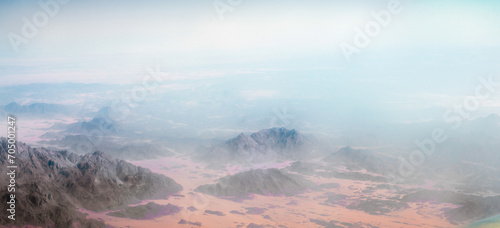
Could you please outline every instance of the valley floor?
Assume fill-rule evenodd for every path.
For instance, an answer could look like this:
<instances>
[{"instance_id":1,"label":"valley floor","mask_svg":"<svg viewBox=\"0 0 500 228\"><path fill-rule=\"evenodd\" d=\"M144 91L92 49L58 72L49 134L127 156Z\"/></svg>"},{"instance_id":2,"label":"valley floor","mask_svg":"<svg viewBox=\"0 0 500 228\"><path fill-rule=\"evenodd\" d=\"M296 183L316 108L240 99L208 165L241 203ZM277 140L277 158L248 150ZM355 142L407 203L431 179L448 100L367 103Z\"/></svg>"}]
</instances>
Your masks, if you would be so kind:
<instances>
[{"instance_id":1,"label":"valley floor","mask_svg":"<svg viewBox=\"0 0 500 228\"><path fill-rule=\"evenodd\" d=\"M167 200L144 201L140 204L152 202L162 205L172 204L183 208L179 213L149 220L138 220L108 216L108 212L98 213L80 210L88 214L87 218L98 219L113 227L199 227L201 222L201 227L325 227L374 227L456 227L456 224L451 224L444 216L445 211L458 206L444 203L422 202L408 203L407 207L383 213L379 212L392 207L391 198L396 196L391 191L380 187L380 183L365 181L332 178L314 177L305 177L318 184L336 183L340 185L332 188L326 188L316 191L311 190L293 197L282 197L253 195L252 199L239 202L214 197L193 191L197 186L214 183L217 178L233 174L231 170L218 171L204 168L204 165L192 162L188 157L171 157L151 160L132 162L136 165L148 168L157 173L163 174L172 178L184 187L183 191L172 196ZM426 186L399 186L403 188L431 188ZM329 201L329 196L341 196L336 202ZM287 166L287 162L275 166ZM182 220L189 224L178 224Z\"/></svg>"}]
</instances>

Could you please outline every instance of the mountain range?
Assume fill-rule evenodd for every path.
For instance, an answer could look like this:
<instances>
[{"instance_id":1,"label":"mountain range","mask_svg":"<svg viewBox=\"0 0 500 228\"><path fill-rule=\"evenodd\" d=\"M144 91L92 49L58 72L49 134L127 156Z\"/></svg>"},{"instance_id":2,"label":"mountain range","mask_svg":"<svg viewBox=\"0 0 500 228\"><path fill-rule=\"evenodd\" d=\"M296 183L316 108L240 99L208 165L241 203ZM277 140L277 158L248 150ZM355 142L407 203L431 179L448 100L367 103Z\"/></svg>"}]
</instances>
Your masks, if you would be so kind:
<instances>
[{"instance_id":1,"label":"mountain range","mask_svg":"<svg viewBox=\"0 0 500 228\"><path fill-rule=\"evenodd\" d=\"M267 163L289 160L300 159L304 159L312 155L312 145L304 136L294 129L290 130L283 128L272 128L265 129L249 135L242 133L235 137L215 146L209 148L205 148L193 156L194 159L200 161L216 166L223 166L229 164L244 164Z\"/></svg>"},{"instance_id":2,"label":"mountain range","mask_svg":"<svg viewBox=\"0 0 500 228\"><path fill-rule=\"evenodd\" d=\"M239 200L251 198L251 194L265 195L270 196L291 196L299 194L311 188L315 188L316 187L314 183L305 179L300 176L291 174L275 169L257 169L235 174L218 179L216 184L212 184L200 186L193 191L205 193L217 197L223 197L235 200Z\"/></svg>"},{"instance_id":3,"label":"mountain range","mask_svg":"<svg viewBox=\"0 0 500 228\"><path fill-rule=\"evenodd\" d=\"M6 115L11 114L18 116L41 117L51 117L59 115L67 115L72 113L72 109L69 106L57 104L39 103L34 103L27 105L22 105L15 102L12 102L4 106L0 106L0 110Z\"/></svg>"},{"instance_id":4,"label":"mountain range","mask_svg":"<svg viewBox=\"0 0 500 228\"><path fill-rule=\"evenodd\" d=\"M17 218L13 223L4 216L0 217L0 223L12 225L28 225L66 227L77 225L104 227L101 221L86 220L83 214L77 211L81 208L93 211L103 211L120 209L132 203L138 203L143 200L150 199L167 199L171 194L181 191L183 187L170 178L133 165L122 160L113 159L102 152L95 152L81 156L67 151L53 151L42 148L32 148L22 143L18 143L18 150L16 158L17 171L16 182L16 202ZM0 172L7 173L7 140L3 137L0 142ZM10 194L4 186L0 190L0 196L5 203ZM8 183L8 175L1 175L0 183ZM7 204L1 204L0 209L5 212Z\"/></svg>"}]
</instances>

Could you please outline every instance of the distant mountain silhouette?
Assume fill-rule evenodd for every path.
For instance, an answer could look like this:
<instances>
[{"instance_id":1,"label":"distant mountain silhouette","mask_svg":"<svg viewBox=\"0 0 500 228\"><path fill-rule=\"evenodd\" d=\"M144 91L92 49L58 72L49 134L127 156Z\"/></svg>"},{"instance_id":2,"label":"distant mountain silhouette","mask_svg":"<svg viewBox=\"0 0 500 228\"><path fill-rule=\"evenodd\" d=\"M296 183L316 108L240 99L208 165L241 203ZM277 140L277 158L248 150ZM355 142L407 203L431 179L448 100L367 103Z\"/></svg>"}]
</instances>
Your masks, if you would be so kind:
<instances>
[{"instance_id":1,"label":"distant mountain silhouette","mask_svg":"<svg viewBox=\"0 0 500 228\"><path fill-rule=\"evenodd\" d=\"M349 146L346 146L333 153L322 159L322 161L332 164L340 165L345 167L350 170L360 170L364 169L371 172L380 173L386 173L391 166L393 169L393 165L398 163L393 159L391 159L386 156L380 154L376 154L370 150L360 149L356 149Z\"/></svg>"},{"instance_id":2,"label":"distant mountain silhouette","mask_svg":"<svg viewBox=\"0 0 500 228\"><path fill-rule=\"evenodd\" d=\"M88 133L96 130L101 132L101 133L105 135L107 134L116 133L117 131L117 127L115 122L108 118L106 118L102 116L98 116L89 121L82 121L70 124L66 127L66 132L73 133Z\"/></svg>"},{"instance_id":3,"label":"distant mountain silhouette","mask_svg":"<svg viewBox=\"0 0 500 228\"><path fill-rule=\"evenodd\" d=\"M21 105L15 102L12 102L2 108L3 112L7 114L11 114L23 116L44 117L50 117L56 115L65 115L69 114L71 110L67 106L63 105L55 104L39 103L35 103L28 105Z\"/></svg>"}]
</instances>

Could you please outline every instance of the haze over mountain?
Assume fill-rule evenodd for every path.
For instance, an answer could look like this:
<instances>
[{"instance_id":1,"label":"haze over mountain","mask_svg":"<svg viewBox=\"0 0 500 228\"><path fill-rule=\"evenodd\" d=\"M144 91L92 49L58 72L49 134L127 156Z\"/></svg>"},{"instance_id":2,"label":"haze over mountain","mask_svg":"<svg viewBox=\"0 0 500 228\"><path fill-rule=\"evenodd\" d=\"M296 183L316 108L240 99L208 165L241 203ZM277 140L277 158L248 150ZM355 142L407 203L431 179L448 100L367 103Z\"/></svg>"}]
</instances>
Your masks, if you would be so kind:
<instances>
[{"instance_id":1,"label":"haze over mountain","mask_svg":"<svg viewBox=\"0 0 500 228\"><path fill-rule=\"evenodd\" d=\"M386 155L378 153L365 149L356 149L349 146L346 146L331 154L321 160L330 164L344 166L348 169L353 171L360 170L365 170L371 172L382 174L385 174L389 171L393 171L397 162L397 160Z\"/></svg>"},{"instance_id":2,"label":"haze over mountain","mask_svg":"<svg viewBox=\"0 0 500 228\"><path fill-rule=\"evenodd\" d=\"M109 108L105 107L95 113L91 113L96 116L87 121L82 120L68 124L55 124L45 133L40 137L44 139L38 142L43 145L50 148L62 149L82 155L96 150L105 151L108 155L123 159L138 160L163 156L169 156L173 154L171 149L159 143L154 143L150 140L138 138L134 140L128 139L135 133L130 131L130 126L126 125L111 118L108 112Z\"/></svg>"},{"instance_id":3,"label":"haze over mountain","mask_svg":"<svg viewBox=\"0 0 500 228\"><path fill-rule=\"evenodd\" d=\"M251 194L255 194L271 196L291 196L299 194L316 187L314 183L306 180L299 176L286 173L276 169L268 169L264 170L260 169L256 169L221 178L217 180L217 184L204 185L197 188L193 191L200 192L219 197L226 197L233 200L251 199Z\"/></svg>"},{"instance_id":4,"label":"haze over mountain","mask_svg":"<svg viewBox=\"0 0 500 228\"><path fill-rule=\"evenodd\" d=\"M167 227L306 228L328 227L343 228L364 227L403 228L478 226L499 223L500 186L500 1L407 0L301 1L248 1L226 0L200 1L41 0L37 1L0 1L0 124L0 137L6 137L13 124L4 118L10 114L16 115L16 141L21 141L18 161L17 226L34 225L45 227L109 227L146 228ZM6 173L5 148L0 148L0 173ZM8 193L1 184L0 197L5 202ZM8 175L0 174L0 183L9 182ZM0 227L11 222L2 215Z\"/></svg>"},{"instance_id":5,"label":"haze over mountain","mask_svg":"<svg viewBox=\"0 0 500 228\"><path fill-rule=\"evenodd\" d=\"M57 104L39 103L34 103L27 105L21 105L15 102L12 102L4 106L0 106L2 116L6 116L6 114L12 114L17 116L39 118L46 118L67 116L75 113L75 107Z\"/></svg>"},{"instance_id":6,"label":"haze over mountain","mask_svg":"<svg viewBox=\"0 0 500 228\"><path fill-rule=\"evenodd\" d=\"M76 134L74 133L82 134L86 133L87 134L91 134L93 130L94 131L98 130L104 135L112 134L117 132L117 127L113 120L99 116L98 116L89 121L83 121L71 124L66 127L66 132Z\"/></svg>"},{"instance_id":7,"label":"haze over mountain","mask_svg":"<svg viewBox=\"0 0 500 228\"><path fill-rule=\"evenodd\" d=\"M285 128L272 128L266 129L248 135L243 133L218 145L207 148L202 148L198 153L193 156L195 160L201 161L216 166L224 166L230 164L249 164L270 163L290 160L305 159L309 159L315 155L314 147L310 141L304 136L295 130L289 130Z\"/></svg>"}]
</instances>

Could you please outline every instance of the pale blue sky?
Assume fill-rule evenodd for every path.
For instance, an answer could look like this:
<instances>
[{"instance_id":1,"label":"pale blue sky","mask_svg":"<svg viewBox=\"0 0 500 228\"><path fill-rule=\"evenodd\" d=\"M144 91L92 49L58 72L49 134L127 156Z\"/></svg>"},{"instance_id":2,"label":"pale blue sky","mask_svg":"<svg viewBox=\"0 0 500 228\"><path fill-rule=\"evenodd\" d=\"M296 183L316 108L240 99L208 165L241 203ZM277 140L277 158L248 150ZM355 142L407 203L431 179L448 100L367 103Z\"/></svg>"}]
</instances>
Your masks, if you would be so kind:
<instances>
[{"instance_id":1,"label":"pale blue sky","mask_svg":"<svg viewBox=\"0 0 500 228\"><path fill-rule=\"evenodd\" d=\"M1 1L0 6L0 27L2 56L9 58L28 56L61 55L92 55L125 53L152 54L192 54L217 53L226 62L234 52L245 53L245 59L263 58L271 56L314 54L323 53L327 50L334 56L339 53L339 46L341 42L352 41L355 27L364 27L366 23L373 20L371 12L387 9L388 1L245 1L224 14L224 20L220 20L211 0L185 2L181 1L83 1L73 0L61 6L56 15L26 44L19 46L20 53L14 53L7 37L9 32L20 34L23 24L22 17L30 18L43 8L34 1ZM416 48L453 47L498 47L500 41L499 14L500 4L493 1L401 1L402 12L394 16L392 21L372 42L371 48Z\"/></svg>"},{"instance_id":2,"label":"pale blue sky","mask_svg":"<svg viewBox=\"0 0 500 228\"><path fill-rule=\"evenodd\" d=\"M174 69L185 78L204 78L194 83L205 84L210 82L210 78L217 77L228 87L240 83L238 94L261 94L260 99L291 99L305 97L321 97L315 107L321 107L326 101L328 106L343 107L347 114L351 109L379 116L385 115L390 108L420 110L436 107L446 107L472 93L481 76L496 75L500 81L500 3L496 1L400 1L402 9L380 33L371 39L371 44L352 57L351 63L346 62L340 48L342 43L352 43L357 30L373 20L372 11L386 10L389 1L284 1L243 0L220 20L211 0L198 1L83 1L73 0L59 8L58 13L25 44L21 44L17 54L9 41L9 33L21 34L24 16L29 19L42 9L36 1L8 1L0 2L0 77L3 86L20 84L73 82L80 83L135 83L145 71L145 66L160 64L164 72ZM493 98L493 108L498 98Z\"/></svg>"}]
</instances>

